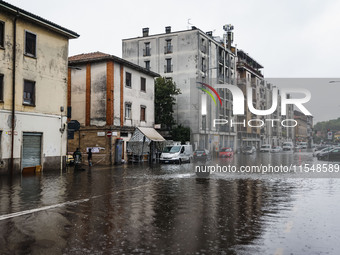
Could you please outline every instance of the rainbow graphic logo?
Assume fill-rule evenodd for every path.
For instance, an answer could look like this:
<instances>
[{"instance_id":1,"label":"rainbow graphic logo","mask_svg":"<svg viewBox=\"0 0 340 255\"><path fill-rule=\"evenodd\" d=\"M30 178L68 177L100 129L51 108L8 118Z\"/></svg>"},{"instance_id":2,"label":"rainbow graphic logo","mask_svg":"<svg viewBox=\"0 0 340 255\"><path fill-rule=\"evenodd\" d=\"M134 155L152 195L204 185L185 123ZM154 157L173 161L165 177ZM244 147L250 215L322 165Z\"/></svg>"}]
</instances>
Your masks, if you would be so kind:
<instances>
[{"instance_id":1,"label":"rainbow graphic logo","mask_svg":"<svg viewBox=\"0 0 340 255\"><path fill-rule=\"evenodd\" d=\"M211 92L206 89L207 88L210 89L217 97L219 101L221 106L222 106L222 102L220 97L216 90L211 86L205 83L201 82L197 82L197 83L202 85L202 87L196 87L199 89L205 92L211 97L215 104L216 106L217 104L217 103L214 97ZM205 88L203 87L207 87Z\"/></svg>"}]
</instances>

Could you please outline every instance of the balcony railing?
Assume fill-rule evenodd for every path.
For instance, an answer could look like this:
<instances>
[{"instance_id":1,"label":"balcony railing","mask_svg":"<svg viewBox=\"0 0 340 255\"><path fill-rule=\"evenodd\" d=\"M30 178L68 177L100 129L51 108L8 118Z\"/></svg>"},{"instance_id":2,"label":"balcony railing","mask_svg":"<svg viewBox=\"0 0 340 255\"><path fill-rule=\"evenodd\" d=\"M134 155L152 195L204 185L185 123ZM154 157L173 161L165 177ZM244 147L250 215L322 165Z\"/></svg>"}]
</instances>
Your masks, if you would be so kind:
<instances>
[{"instance_id":1,"label":"balcony railing","mask_svg":"<svg viewBox=\"0 0 340 255\"><path fill-rule=\"evenodd\" d=\"M173 71L173 65L164 65L164 73L172 73Z\"/></svg>"},{"instance_id":2,"label":"balcony railing","mask_svg":"<svg viewBox=\"0 0 340 255\"><path fill-rule=\"evenodd\" d=\"M164 47L164 54L168 54L173 53L173 45L168 45Z\"/></svg>"},{"instance_id":3,"label":"balcony railing","mask_svg":"<svg viewBox=\"0 0 340 255\"><path fill-rule=\"evenodd\" d=\"M240 85L247 85L247 80L244 78L238 78L237 80L237 84Z\"/></svg>"},{"instance_id":4,"label":"balcony railing","mask_svg":"<svg viewBox=\"0 0 340 255\"><path fill-rule=\"evenodd\" d=\"M151 48L146 48L144 49L143 50L143 56L151 56Z\"/></svg>"}]
</instances>

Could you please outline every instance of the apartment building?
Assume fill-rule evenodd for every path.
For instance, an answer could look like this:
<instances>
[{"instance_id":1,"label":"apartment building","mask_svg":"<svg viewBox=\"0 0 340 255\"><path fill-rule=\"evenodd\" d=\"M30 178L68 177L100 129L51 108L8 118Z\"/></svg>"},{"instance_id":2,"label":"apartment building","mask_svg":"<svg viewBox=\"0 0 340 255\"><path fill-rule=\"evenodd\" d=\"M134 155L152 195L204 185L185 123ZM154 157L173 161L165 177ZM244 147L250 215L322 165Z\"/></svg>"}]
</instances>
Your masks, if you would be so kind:
<instances>
[{"instance_id":1,"label":"apartment building","mask_svg":"<svg viewBox=\"0 0 340 255\"><path fill-rule=\"evenodd\" d=\"M206 85L208 85L214 88L216 84L222 84L236 85L234 81L236 72L235 57L235 48L227 47L226 37L214 37L212 32L204 32L195 27L182 31L172 32L170 27L165 27L165 33L152 35L149 34L149 28L144 28L142 36L128 39L123 39L123 58L145 68L160 74L160 75L173 80L182 93L176 97L176 103L174 109L174 117L177 123L190 128L191 132L191 141L195 148L204 148L214 151L225 146L236 148L236 129L226 125L214 126L214 119L228 119L232 118L232 97L230 93L227 89L220 88L216 89L216 94Z\"/></svg>"},{"instance_id":2,"label":"apartment building","mask_svg":"<svg viewBox=\"0 0 340 255\"><path fill-rule=\"evenodd\" d=\"M258 147L263 144L270 144L273 146L278 146L287 141L294 141L294 127L284 127L281 122L287 119L294 119L293 105L286 105L286 115L282 116L281 113L281 98L282 96L278 87L266 81L261 71L264 67L243 50L237 50L237 85L242 91L245 96L245 106L248 100L247 91L251 90L251 103L254 108L260 110L266 110L271 108L273 104L273 97L276 92L277 100L276 110L272 114L260 116L254 114L246 107L245 115L241 115L237 117L238 123L241 123L245 121L246 125L238 125L238 143L239 147L250 146ZM264 124L260 127L255 127L260 125L256 121L251 125L247 125L248 120L261 120ZM287 95L288 99L291 95Z\"/></svg>"},{"instance_id":3,"label":"apartment building","mask_svg":"<svg viewBox=\"0 0 340 255\"><path fill-rule=\"evenodd\" d=\"M294 110L294 118L297 122L297 126L295 128L295 141L296 143L303 142L307 142L308 144L309 149L313 143L313 116L308 116L297 110Z\"/></svg>"},{"instance_id":4,"label":"apartment building","mask_svg":"<svg viewBox=\"0 0 340 255\"><path fill-rule=\"evenodd\" d=\"M242 90L245 97L245 104L248 98L247 93L248 90L252 91L252 104L256 110L257 109L262 110L267 109L267 105L271 102L271 86L266 87L266 85L263 74L261 73L262 65L260 64L253 58L242 50L237 50L237 86ZM240 147L248 146L252 145L258 148L262 144L265 139L265 134L267 134L271 131L270 126L266 125L262 128L254 127L248 125L242 126L242 125L238 127L238 142ZM264 119L260 116L257 116L249 111L248 107L246 107L245 115L237 117L239 124L245 121L247 122L252 119Z\"/></svg>"},{"instance_id":5,"label":"apartment building","mask_svg":"<svg viewBox=\"0 0 340 255\"><path fill-rule=\"evenodd\" d=\"M70 39L78 38L78 34L40 17L5 2L1 1L0 6L0 130L0 173L19 173L26 168L36 168L44 170L62 168L63 164L62 159L66 154L66 148L67 138L65 130L66 119L67 79L68 44Z\"/></svg>"},{"instance_id":6,"label":"apartment building","mask_svg":"<svg viewBox=\"0 0 340 255\"><path fill-rule=\"evenodd\" d=\"M72 120L77 120L80 124L80 130L69 136L68 150L71 154L78 147L83 153L87 152L88 148L92 148L93 156L93 162L103 164L113 164L115 155L116 145L119 140L122 142L122 157L127 161L126 150L126 143L131 137L136 127L154 127L154 78L160 76L150 70L137 65L115 56L99 52L80 54L69 58L68 87L68 107L71 111Z\"/></svg>"}]
</instances>

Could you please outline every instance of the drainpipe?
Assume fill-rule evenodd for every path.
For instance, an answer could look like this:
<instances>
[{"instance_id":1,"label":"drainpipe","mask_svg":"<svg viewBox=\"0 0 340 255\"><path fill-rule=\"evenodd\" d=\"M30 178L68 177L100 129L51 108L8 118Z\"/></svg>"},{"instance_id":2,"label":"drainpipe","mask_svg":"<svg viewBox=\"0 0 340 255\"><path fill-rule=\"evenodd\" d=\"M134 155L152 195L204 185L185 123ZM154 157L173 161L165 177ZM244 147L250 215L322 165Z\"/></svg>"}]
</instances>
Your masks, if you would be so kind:
<instances>
[{"instance_id":1,"label":"drainpipe","mask_svg":"<svg viewBox=\"0 0 340 255\"><path fill-rule=\"evenodd\" d=\"M13 174L14 170L14 142L15 122L15 89L16 69L16 29L17 17L19 16L19 12L16 13L18 14L14 17L13 26L13 43L12 50L13 48L12 57L12 106L12 110L11 129L11 152L10 171L11 175Z\"/></svg>"}]
</instances>

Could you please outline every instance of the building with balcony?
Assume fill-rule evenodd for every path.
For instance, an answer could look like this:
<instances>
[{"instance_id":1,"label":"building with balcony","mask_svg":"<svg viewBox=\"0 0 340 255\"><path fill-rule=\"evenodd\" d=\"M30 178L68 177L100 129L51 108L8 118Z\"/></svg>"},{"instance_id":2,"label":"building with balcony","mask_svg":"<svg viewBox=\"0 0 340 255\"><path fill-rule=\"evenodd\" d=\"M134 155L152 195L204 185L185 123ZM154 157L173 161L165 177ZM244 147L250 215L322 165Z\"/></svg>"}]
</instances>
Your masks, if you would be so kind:
<instances>
[{"instance_id":1,"label":"building with balcony","mask_svg":"<svg viewBox=\"0 0 340 255\"><path fill-rule=\"evenodd\" d=\"M245 105L247 105L248 96L247 95L247 91L250 90L252 91L252 103L254 108L260 110L267 109L267 105L271 102L271 92L272 88L271 85L267 86L263 76L260 70L264 67L260 64L253 58L247 54L242 50L237 50L237 86L242 90L245 97ZM238 143L240 147L248 146L251 145L259 148L262 143L265 143L265 139L268 134L271 130L267 124L261 128L248 126L247 122L252 119L264 119L260 116L257 116L249 111L248 107L245 107L246 110L245 115L237 117L238 122L241 123L245 121L247 125L238 127Z\"/></svg>"},{"instance_id":2,"label":"building with balcony","mask_svg":"<svg viewBox=\"0 0 340 255\"><path fill-rule=\"evenodd\" d=\"M240 147L252 145L258 148L263 144L270 144L273 146L277 146L287 141L294 141L294 137L295 129L292 127L284 127L281 122L286 119L294 119L293 109L293 105L287 105L286 113L285 117L281 115L281 96L280 89L265 80L261 72L263 66L260 64L253 58L242 50L237 50L237 85L242 91L245 97L245 115L237 116L238 123L246 122L245 126L239 125L238 128L238 143ZM247 106L248 95L246 91L251 90L251 101L252 105L255 109L262 110L270 109L273 103L273 93L277 93L277 104L276 109L272 114L263 116L258 116L250 112ZM251 127L247 122L252 119L263 120L264 125L260 127ZM253 126L259 126L259 123L253 123ZM266 121L271 119L276 121ZM287 95L288 99L291 95Z\"/></svg>"},{"instance_id":3,"label":"building with balcony","mask_svg":"<svg viewBox=\"0 0 340 255\"><path fill-rule=\"evenodd\" d=\"M212 32L205 33L196 27L188 30L172 32L170 27L165 27L165 33L153 35L149 35L149 28L144 28L142 36L123 40L122 44L123 52L122 56L126 60L160 74L160 75L173 80L182 93L176 97L176 103L174 107L174 117L177 123L190 128L191 132L191 141L195 148L205 148L211 151L217 150L222 147L229 146L236 149L236 129L232 128L228 125L222 125L214 126L214 119L228 119L232 118L232 97L230 93L227 89L219 88L216 91L220 98L220 102L212 91L202 83L215 87L216 84L229 84L234 85L236 71L235 52L235 48L228 48L225 40L214 36ZM215 100L210 97L210 91Z\"/></svg>"},{"instance_id":4,"label":"building with balcony","mask_svg":"<svg viewBox=\"0 0 340 255\"><path fill-rule=\"evenodd\" d=\"M67 96L67 68L69 39L80 37L77 33L62 27L52 22L0 0L0 129L0 173L19 173L23 170L27 171L57 169L63 168L63 158L66 154L67 136L65 132Z\"/></svg>"},{"instance_id":5,"label":"building with balcony","mask_svg":"<svg viewBox=\"0 0 340 255\"><path fill-rule=\"evenodd\" d=\"M308 116L297 110L294 110L294 119L296 120L297 124L295 128L295 141L296 143L303 142L307 142L309 148L312 146L313 142L313 116Z\"/></svg>"},{"instance_id":6,"label":"building with balcony","mask_svg":"<svg viewBox=\"0 0 340 255\"><path fill-rule=\"evenodd\" d=\"M123 149L122 157L127 161L126 148L126 143L131 137L136 127L148 127L152 128L154 125L154 79L159 74L115 56L99 52L80 54L69 58L68 85L68 99L67 104L72 113L72 120L77 120L80 124L80 130L69 136L68 150L71 154L78 147L83 153L87 152L88 148L92 148L93 154L93 162L99 162L102 164L113 164L114 160L116 139L120 138L123 142L122 151Z\"/></svg>"}]
</instances>

